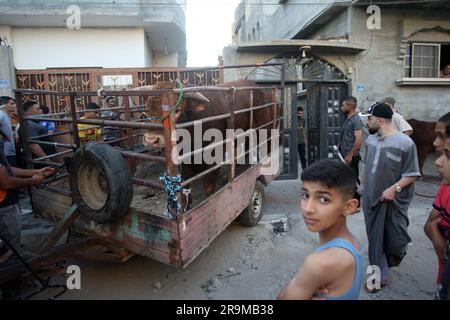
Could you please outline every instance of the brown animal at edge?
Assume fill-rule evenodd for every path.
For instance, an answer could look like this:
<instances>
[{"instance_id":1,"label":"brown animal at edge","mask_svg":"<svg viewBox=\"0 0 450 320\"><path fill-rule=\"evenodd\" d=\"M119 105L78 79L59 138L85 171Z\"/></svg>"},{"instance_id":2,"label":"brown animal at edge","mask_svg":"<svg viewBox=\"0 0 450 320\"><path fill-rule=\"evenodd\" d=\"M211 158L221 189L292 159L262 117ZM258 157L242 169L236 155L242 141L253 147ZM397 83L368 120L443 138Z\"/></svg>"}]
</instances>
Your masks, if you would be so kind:
<instances>
[{"instance_id":1,"label":"brown animal at edge","mask_svg":"<svg viewBox=\"0 0 450 320\"><path fill-rule=\"evenodd\" d=\"M423 167L426 159L428 155L434 151L433 143L436 138L435 130L436 122L430 122L422 121L414 119L407 120L413 129L413 134L412 132L411 138L415 143L417 148L419 163L420 171L423 176Z\"/></svg>"},{"instance_id":2,"label":"brown animal at edge","mask_svg":"<svg viewBox=\"0 0 450 320\"><path fill-rule=\"evenodd\" d=\"M176 123L192 121L223 114L228 112L227 93L222 91L208 91L199 89L197 92L191 92L189 95L184 92L184 98L177 111L173 113ZM253 103L251 100L250 90L244 90L235 92L235 110L247 109L251 106L258 106L272 102L272 94L261 90L253 90ZM165 142L163 130L152 130L147 131L144 136L144 143L152 148L164 148ZM213 165L201 164L182 164L181 172L183 181L184 181L206 170ZM253 127L255 128L271 121L273 117L273 108L269 107L254 111ZM215 191L219 170L216 170L203 177L203 191L206 196L212 195ZM149 97L148 102L147 100L149 117L162 117L161 102L161 97ZM225 138L228 121L228 119L221 119L202 124L202 135L206 130L214 128L219 130ZM247 112L235 116L235 129L243 129L244 131L250 128L250 114ZM226 88L237 87L254 87L258 85L252 81L246 80L239 80L221 84L217 86ZM153 86L143 88L149 90L173 89L176 86L170 82L161 82ZM194 127L190 127L186 128L194 138ZM178 94L174 92L174 101L178 100ZM213 142L203 142L202 145L204 147ZM155 123L160 123L161 120L151 120ZM141 88L135 88L139 90L144 90Z\"/></svg>"}]
</instances>

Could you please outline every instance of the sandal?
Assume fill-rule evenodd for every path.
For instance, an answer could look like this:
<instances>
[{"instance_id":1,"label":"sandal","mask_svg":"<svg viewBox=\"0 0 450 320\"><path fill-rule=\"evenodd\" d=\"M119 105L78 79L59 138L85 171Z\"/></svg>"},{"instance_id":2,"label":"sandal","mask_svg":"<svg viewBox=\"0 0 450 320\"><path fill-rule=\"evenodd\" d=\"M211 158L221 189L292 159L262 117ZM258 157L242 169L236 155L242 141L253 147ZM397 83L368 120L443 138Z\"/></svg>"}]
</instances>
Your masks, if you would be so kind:
<instances>
[{"instance_id":1,"label":"sandal","mask_svg":"<svg viewBox=\"0 0 450 320\"><path fill-rule=\"evenodd\" d=\"M376 293L390 284L390 279L389 279L382 282L381 281L380 288L374 288L370 289L367 287L367 283L364 287L365 291L370 294Z\"/></svg>"},{"instance_id":2,"label":"sandal","mask_svg":"<svg viewBox=\"0 0 450 320\"><path fill-rule=\"evenodd\" d=\"M381 290L381 288L379 289L376 288L370 289L366 286L364 288L367 293L372 294L376 293Z\"/></svg>"}]
</instances>

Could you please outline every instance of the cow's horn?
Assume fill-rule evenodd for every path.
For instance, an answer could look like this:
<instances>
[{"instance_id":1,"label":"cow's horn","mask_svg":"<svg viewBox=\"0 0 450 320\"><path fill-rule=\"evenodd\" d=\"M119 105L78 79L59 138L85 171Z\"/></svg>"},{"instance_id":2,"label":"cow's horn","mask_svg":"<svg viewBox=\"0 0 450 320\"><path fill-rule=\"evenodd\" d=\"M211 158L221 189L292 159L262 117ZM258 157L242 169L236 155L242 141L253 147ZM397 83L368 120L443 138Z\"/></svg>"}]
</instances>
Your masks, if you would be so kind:
<instances>
[{"instance_id":1,"label":"cow's horn","mask_svg":"<svg viewBox=\"0 0 450 320\"><path fill-rule=\"evenodd\" d=\"M209 103L210 101L209 99L204 96L204 95L199 92L187 92L183 93L184 97L186 97L184 98L196 100L200 102L202 102Z\"/></svg>"}]
</instances>

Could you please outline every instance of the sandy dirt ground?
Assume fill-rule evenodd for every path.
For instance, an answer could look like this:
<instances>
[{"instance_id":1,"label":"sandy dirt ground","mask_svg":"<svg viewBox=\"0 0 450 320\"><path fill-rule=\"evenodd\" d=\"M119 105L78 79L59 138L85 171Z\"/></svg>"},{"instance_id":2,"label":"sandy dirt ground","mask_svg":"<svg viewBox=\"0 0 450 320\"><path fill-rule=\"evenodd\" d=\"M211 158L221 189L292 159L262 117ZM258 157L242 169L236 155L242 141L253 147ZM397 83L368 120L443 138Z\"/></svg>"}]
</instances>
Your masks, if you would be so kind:
<instances>
[{"instance_id":1,"label":"sandy dirt ground","mask_svg":"<svg viewBox=\"0 0 450 320\"><path fill-rule=\"evenodd\" d=\"M306 256L318 246L318 235L308 231L299 213L299 203L300 179L290 181L275 181L266 188L266 199L263 219L259 225L249 228L234 224L229 227L213 241L211 245L190 265L184 270L178 270L146 258L137 256L125 263L97 263L82 261L70 261L81 267L81 290L68 290L60 299L235 299L265 300L274 299L280 291L302 264ZM409 209L410 222L409 231L412 240L405 258L400 266L392 269L393 283L376 294L369 294L362 290L359 298L372 300L381 299L433 299L435 288L435 280L437 269L437 261L431 243L424 234L423 226L432 207L433 197L439 186L437 179L416 182L416 193ZM364 244L367 264L367 241L365 233L363 214L359 213L349 218L350 229ZM289 229L284 233L275 233L270 222L287 216ZM428 160L426 167L427 174L435 174L432 159ZM27 229L23 233L27 239Z\"/></svg>"}]
</instances>

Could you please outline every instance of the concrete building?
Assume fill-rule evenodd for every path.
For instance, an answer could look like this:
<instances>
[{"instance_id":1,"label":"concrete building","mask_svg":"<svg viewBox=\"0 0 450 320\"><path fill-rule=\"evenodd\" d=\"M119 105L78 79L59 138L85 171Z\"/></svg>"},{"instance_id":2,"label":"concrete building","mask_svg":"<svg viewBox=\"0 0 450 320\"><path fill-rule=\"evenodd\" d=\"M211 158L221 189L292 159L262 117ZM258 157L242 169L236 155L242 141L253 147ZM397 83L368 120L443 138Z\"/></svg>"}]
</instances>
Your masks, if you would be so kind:
<instances>
[{"instance_id":1,"label":"concrete building","mask_svg":"<svg viewBox=\"0 0 450 320\"><path fill-rule=\"evenodd\" d=\"M450 77L444 78L440 72L450 61L450 4L449 0L414 1L407 5L404 1L381 0L371 2L362 0L340 1L318 1L316 6L311 0L279 0L277 6L268 0L243 0L235 12L232 46L224 48L222 58L225 65L286 61L287 92L284 97L286 108L294 108L299 104L305 107L309 140L308 157L310 163L320 158L332 157L332 146L338 143L339 132L344 119L340 107L344 96L353 95L359 100L359 109L364 109L387 96L395 97L397 110L407 119L413 118L433 122L450 109ZM226 72L225 80L245 77L261 81L277 82L282 77L280 68L271 67L264 72ZM296 148L295 119L285 119L286 150Z\"/></svg>"},{"instance_id":2,"label":"concrete building","mask_svg":"<svg viewBox=\"0 0 450 320\"><path fill-rule=\"evenodd\" d=\"M276 58L288 58L297 68L297 76L299 80L307 78L305 69L312 59L323 62L331 69L335 68L349 84L347 92L357 97L361 107L365 108L386 96L396 97L398 110L407 118L414 118L424 120L435 120L450 108L450 78L440 78L440 70L450 63L450 1L416 1L406 5L404 1L373 1L380 9L380 14L369 9L369 2L360 0L346 1L320 1L318 5L312 5L310 0L280 0L277 6L269 5L270 0L243 0L235 13L233 46L224 49L224 64L236 63L263 62ZM305 52L306 57L302 58L303 51L298 51L301 46L311 46ZM242 77L242 74L228 74L228 78ZM323 74L314 72L320 78L326 78Z\"/></svg>"},{"instance_id":3,"label":"concrete building","mask_svg":"<svg viewBox=\"0 0 450 320\"><path fill-rule=\"evenodd\" d=\"M12 48L14 64L17 69L32 69L86 67L120 68L129 67L185 67L186 60L185 0L167 0L162 2L157 0L139 0L135 1L119 0L112 1L98 0L83 0L74 2L70 0L47 1L17 0L0 0L0 37Z\"/></svg>"},{"instance_id":4,"label":"concrete building","mask_svg":"<svg viewBox=\"0 0 450 320\"><path fill-rule=\"evenodd\" d=\"M15 72L12 61L12 52L11 48L6 46L0 45L0 96L6 95L11 97L13 93L12 89L16 87L16 83Z\"/></svg>"}]
</instances>

